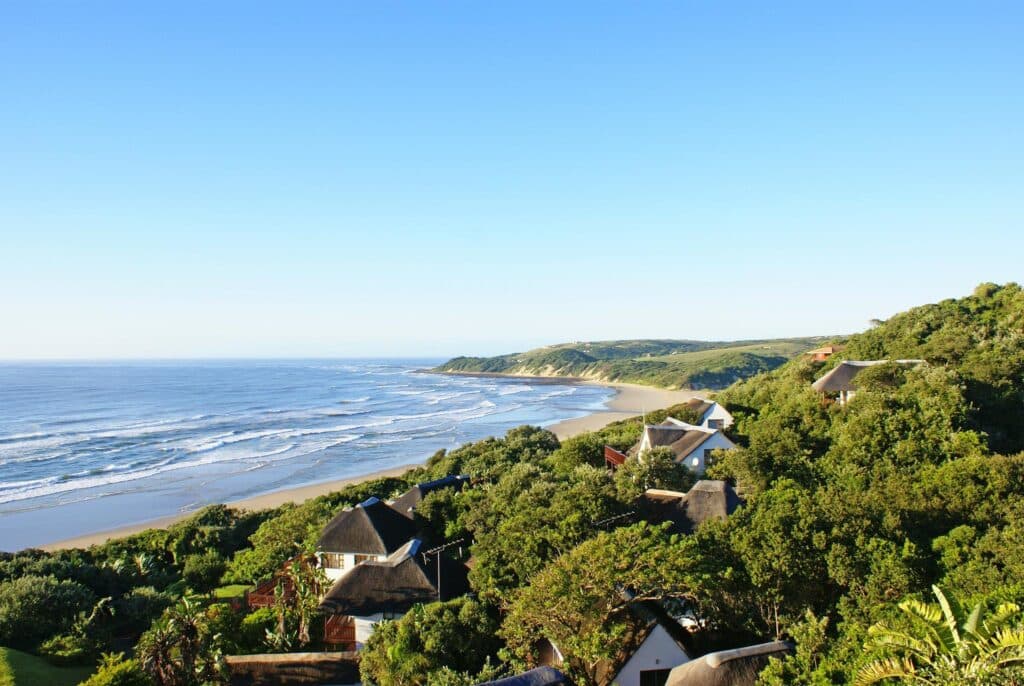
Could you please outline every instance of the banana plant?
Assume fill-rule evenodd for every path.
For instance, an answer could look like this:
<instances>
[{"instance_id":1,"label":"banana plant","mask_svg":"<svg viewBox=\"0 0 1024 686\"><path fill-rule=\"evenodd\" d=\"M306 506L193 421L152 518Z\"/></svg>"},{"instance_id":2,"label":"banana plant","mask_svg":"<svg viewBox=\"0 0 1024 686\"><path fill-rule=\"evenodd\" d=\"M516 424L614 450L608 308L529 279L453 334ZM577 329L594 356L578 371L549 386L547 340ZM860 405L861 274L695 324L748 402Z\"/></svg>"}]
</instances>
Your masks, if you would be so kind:
<instances>
[{"instance_id":1,"label":"banana plant","mask_svg":"<svg viewBox=\"0 0 1024 686\"><path fill-rule=\"evenodd\" d=\"M1024 664L1024 618L1020 606L1014 603L1002 603L992 612L982 603L975 605L968 614L953 597L948 597L938 586L933 585L932 590L938 602L931 604L912 599L901 602L898 607L911 622L908 630L894 629L880 622L868 629L868 648L890 654L864 666L858 673L854 682L855 686L866 686L886 681L928 684L991 684L1009 676L1008 671Z\"/></svg>"}]
</instances>

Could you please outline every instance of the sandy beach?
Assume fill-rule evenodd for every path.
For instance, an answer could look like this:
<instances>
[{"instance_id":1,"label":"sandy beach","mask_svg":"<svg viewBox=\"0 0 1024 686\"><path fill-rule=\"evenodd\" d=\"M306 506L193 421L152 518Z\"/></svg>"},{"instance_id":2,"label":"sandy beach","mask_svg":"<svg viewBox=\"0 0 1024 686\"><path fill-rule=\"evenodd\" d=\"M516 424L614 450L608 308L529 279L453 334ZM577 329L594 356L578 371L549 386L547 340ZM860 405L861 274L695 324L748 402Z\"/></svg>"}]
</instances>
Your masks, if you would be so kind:
<instances>
[{"instance_id":1,"label":"sandy beach","mask_svg":"<svg viewBox=\"0 0 1024 686\"><path fill-rule=\"evenodd\" d=\"M581 417L562 421L546 427L562 440L583 432L597 430L615 421L639 415L645 412L664 408L704 394L700 391L678 390L666 390L631 384L601 383L581 380L580 383L614 388L618 393L606 402L608 409ZM253 510L272 508L291 502L300 503L308 499L338 490L347 485L377 478L400 475L421 464L407 464L397 467L357 476L276 491L228 503L232 507ZM39 546L43 550L54 550L72 548L85 548L153 528L163 528L190 516L192 511L94 533Z\"/></svg>"},{"instance_id":2,"label":"sandy beach","mask_svg":"<svg viewBox=\"0 0 1024 686\"><path fill-rule=\"evenodd\" d=\"M613 422L643 414L645 412L665 408L699 396L703 397L707 392L688 390L666 390L633 384L617 383L602 383L583 381L582 383L614 388L618 393L605 403L609 410L596 412L582 417L562 421L546 427L562 440L584 432L598 430Z\"/></svg>"}]
</instances>

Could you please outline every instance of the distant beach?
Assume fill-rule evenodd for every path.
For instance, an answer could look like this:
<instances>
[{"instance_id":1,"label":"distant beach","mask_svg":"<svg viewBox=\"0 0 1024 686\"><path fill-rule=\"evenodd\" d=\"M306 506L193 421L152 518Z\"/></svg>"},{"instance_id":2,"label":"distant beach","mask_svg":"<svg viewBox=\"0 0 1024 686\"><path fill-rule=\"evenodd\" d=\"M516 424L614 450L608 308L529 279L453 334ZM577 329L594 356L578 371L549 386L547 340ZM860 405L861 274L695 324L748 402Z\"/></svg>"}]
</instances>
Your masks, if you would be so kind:
<instances>
[{"instance_id":1,"label":"distant beach","mask_svg":"<svg viewBox=\"0 0 1024 686\"><path fill-rule=\"evenodd\" d=\"M562 440L583 432L597 430L613 422L637 416L645 412L667 407L706 393L686 390L666 390L630 384L602 383L574 380L575 384L614 389L615 395L604 402L605 409L600 409L584 416L555 422L546 427ZM229 506L252 510L267 509L291 502L298 503L317 496L336 491L350 484L388 476L398 476L422 464L405 464L400 466L344 478L279 490L229 502ZM87 547L149 529L166 527L191 515L190 511L93 533L84 534L39 546L43 550Z\"/></svg>"}]
</instances>

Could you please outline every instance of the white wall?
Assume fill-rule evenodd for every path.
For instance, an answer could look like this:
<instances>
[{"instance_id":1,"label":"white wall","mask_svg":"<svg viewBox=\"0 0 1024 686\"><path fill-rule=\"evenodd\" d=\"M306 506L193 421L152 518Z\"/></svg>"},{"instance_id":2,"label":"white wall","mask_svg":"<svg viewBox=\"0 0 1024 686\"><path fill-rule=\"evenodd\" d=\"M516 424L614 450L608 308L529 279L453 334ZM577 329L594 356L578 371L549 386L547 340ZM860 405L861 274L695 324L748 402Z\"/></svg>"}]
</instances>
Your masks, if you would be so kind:
<instances>
[{"instance_id":1,"label":"white wall","mask_svg":"<svg viewBox=\"0 0 1024 686\"><path fill-rule=\"evenodd\" d=\"M730 440L720 431L716 431L695 450L680 462L697 474L703 474L706 467L705 460L706 452L721 449L731 449L735 448L735 444Z\"/></svg>"},{"instance_id":2,"label":"white wall","mask_svg":"<svg viewBox=\"0 0 1024 686\"><path fill-rule=\"evenodd\" d=\"M355 558L355 553L343 553L344 568L323 567L325 575L331 582L337 581L350 571L356 565ZM323 553L328 551L319 551L317 554L322 566L324 563ZM376 560L381 560L386 557L382 555L374 555L369 559Z\"/></svg>"},{"instance_id":3,"label":"white wall","mask_svg":"<svg viewBox=\"0 0 1024 686\"><path fill-rule=\"evenodd\" d=\"M656 625L647 638L619 671L612 683L618 686L639 686L641 670L669 669L685 663L690 659L662 626Z\"/></svg>"},{"instance_id":4,"label":"white wall","mask_svg":"<svg viewBox=\"0 0 1024 686\"><path fill-rule=\"evenodd\" d=\"M712 420L721 420L722 423L721 428L727 428L733 424L734 420L731 414L722 406L716 401L709 410L704 415L701 426L708 428L712 428L710 424Z\"/></svg>"},{"instance_id":5,"label":"white wall","mask_svg":"<svg viewBox=\"0 0 1024 686\"><path fill-rule=\"evenodd\" d=\"M353 618L356 631L356 650L361 650L372 633L374 625L375 625L383 620L383 615L379 613L370 616L362 617L357 616ZM401 616L397 615L392 618L397 619Z\"/></svg>"}]
</instances>

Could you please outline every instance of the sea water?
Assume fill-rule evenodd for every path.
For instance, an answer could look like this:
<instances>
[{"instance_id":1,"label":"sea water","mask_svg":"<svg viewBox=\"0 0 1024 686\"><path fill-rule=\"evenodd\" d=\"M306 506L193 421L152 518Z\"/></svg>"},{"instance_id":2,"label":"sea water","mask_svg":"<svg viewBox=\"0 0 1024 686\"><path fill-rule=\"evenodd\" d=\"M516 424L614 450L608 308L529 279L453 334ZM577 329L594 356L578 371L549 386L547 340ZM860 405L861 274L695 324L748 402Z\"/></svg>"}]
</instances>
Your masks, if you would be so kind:
<instances>
[{"instance_id":1,"label":"sea water","mask_svg":"<svg viewBox=\"0 0 1024 686\"><path fill-rule=\"evenodd\" d=\"M600 409L613 392L607 388L508 378L448 376L422 372L440 360L297 360L289 361L251 361L0 364L0 550L14 550L189 511L211 503L226 502L277 490L354 476L421 461L443 447L448 449L525 424L546 425Z\"/></svg>"}]
</instances>

